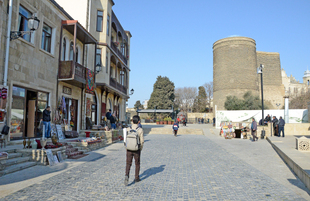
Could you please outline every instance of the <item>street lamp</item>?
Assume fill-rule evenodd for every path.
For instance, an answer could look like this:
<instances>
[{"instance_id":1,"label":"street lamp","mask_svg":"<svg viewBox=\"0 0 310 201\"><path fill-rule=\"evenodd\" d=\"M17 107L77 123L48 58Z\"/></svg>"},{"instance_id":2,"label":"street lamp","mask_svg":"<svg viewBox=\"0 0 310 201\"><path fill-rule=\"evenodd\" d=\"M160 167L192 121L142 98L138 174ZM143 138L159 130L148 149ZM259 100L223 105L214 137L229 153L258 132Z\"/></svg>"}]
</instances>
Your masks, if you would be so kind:
<instances>
[{"instance_id":1,"label":"street lamp","mask_svg":"<svg viewBox=\"0 0 310 201\"><path fill-rule=\"evenodd\" d=\"M257 68L257 73L261 75L261 91L262 107L262 123L264 126L264 108L263 93L263 71L264 65L260 64L260 67Z\"/></svg>"},{"instance_id":2,"label":"street lamp","mask_svg":"<svg viewBox=\"0 0 310 201\"><path fill-rule=\"evenodd\" d=\"M134 89L132 89L131 88L130 93L129 95L133 95L134 91Z\"/></svg>"},{"instance_id":3,"label":"street lamp","mask_svg":"<svg viewBox=\"0 0 310 201\"><path fill-rule=\"evenodd\" d=\"M102 67L100 63L97 63L95 69L96 73L99 73L101 71Z\"/></svg>"},{"instance_id":4,"label":"street lamp","mask_svg":"<svg viewBox=\"0 0 310 201\"><path fill-rule=\"evenodd\" d=\"M28 18L28 29L29 27L30 31L11 31L10 34L10 39L11 41L23 36L23 35L32 33L34 31L38 29L40 21L37 17L33 15L32 17Z\"/></svg>"},{"instance_id":5,"label":"street lamp","mask_svg":"<svg viewBox=\"0 0 310 201\"><path fill-rule=\"evenodd\" d=\"M280 103L276 103L277 108L279 109L279 107L281 104Z\"/></svg>"}]
</instances>

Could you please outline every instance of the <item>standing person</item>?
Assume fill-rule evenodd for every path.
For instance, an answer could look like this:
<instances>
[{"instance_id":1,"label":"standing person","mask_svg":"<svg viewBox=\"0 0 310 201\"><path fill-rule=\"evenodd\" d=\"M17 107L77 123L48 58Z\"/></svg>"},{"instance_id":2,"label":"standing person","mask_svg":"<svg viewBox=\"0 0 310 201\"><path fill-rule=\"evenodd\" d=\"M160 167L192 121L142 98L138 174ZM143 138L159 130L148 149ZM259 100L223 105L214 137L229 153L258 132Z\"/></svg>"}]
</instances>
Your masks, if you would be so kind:
<instances>
[{"instance_id":1,"label":"standing person","mask_svg":"<svg viewBox=\"0 0 310 201\"><path fill-rule=\"evenodd\" d=\"M258 141L257 133L257 123L254 118L252 118L251 131L251 133L253 137L253 142L254 142L256 138Z\"/></svg>"},{"instance_id":2,"label":"standing person","mask_svg":"<svg viewBox=\"0 0 310 201\"><path fill-rule=\"evenodd\" d=\"M279 126L278 124L279 128L279 130L278 137L282 136L281 135L281 131L283 133L282 137L284 137L284 129L285 123L284 118L283 120L281 115L280 117L279 122Z\"/></svg>"},{"instance_id":3,"label":"standing person","mask_svg":"<svg viewBox=\"0 0 310 201\"><path fill-rule=\"evenodd\" d=\"M272 119L274 131L274 136L278 136L278 120L275 115L274 117L273 115L273 121Z\"/></svg>"},{"instance_id":4,"label":"standing person","mask_svg":"<svg viewBox=\"0 0 310 201\"><path fill-rule=\"evenodd\" d=\"M204 122L204 118L202 118L201 121L202 125Z\"/></svg>"},{"instance_id":5,"label":"standing person","mask_svg":"<svg viewBox=\"0 0 310 201\"><path fill-rule=\"evenodd\" d=\"M111 114L111 109L109 109L109 110L106 114L107 121L108 120L110 120Z\"/></svg>"},{"instance_id":6,"label":"standing person","mask_svg":"<svg viewBox=\"0 0 310 201\"><path fill-rule=\"evenodd\" d=\"M51 119L50 114L51 113L50 106L47 106L45 110L43 112L43 123L45 126L45 136L46 138L50 138L51 125L50 123Z\"/></svg>"},{"instance_id":7,"label":"standing person","mask_svg":"<svg viewBox=\"0 0 310 201\"><path fill-rule=\"evenodd\" d=\"M177 121L178 123L181 122L180 118L178 116Z\"/></svg>"},{"instance_id":8,"label":"standing person","mask_svg":"<svg viewBox=\"0 0 310 201\"><path fill-rule=\"evenodd\" d=\"M202 119L198 118L198 124L200 124L201 120Z\"/></svg>"},{"instance_id":9,"label":"standing person","mask_svg":"<svg viewBox=\"0 0 310 201\"><path fill-rule=\"evenodd\" d=\"M214 116L213 121L213 125L215 128L216 119Z\"/></svg>"},{"instance_id":10,"label":"standing person","mask_svg":"<svg viewBox=\"0 0 310 201\"><path fill-rule=\"evenodd\" d=\"M136 151L132 151L127 149L126 158L126 162L125 179L124 183L126 187L128 184L130 169L132 164L132 160L134 157L135 163L135 182L139 182L140 180L139 176L140 166L140 159L141 153L144 143L143 129L138 127L138 125L140 122L140 118L138 115L134 115L136 116L133 116L133 125L126 131L130 131L132 129L136 131L139 137L140 146L138 150ZM126 144L128 140L127 138L125 144Z\"/></svg>"},{"instance_id":11,"label":"standing person","mask_svg":"<svg viewBox=\"0 0 310 201\"><path fill-rule=\"evenodd\" d=\"M174 132L174 135L176 138L178 130L179 127L178 122L175 122L172 127L172 128Z\"/></svg>"},{"instance_id":12,"label":"standing person","mask_svg":"<svg viewBox=\"0 0 310 201\"><path fill-rule=\"evenodd\" d=\"M116 129L116 123L115 125L116 119L116 117L114 113L112 114L114 115L110 116L111 127L112 129Z\"/></svg>"},{"instance_id":13,"label":"standing person","mask_svg":"<svg viewBox=\"0 0 310 201\"><path fill-rule=\"evenodd\" d=\"M183 119L183 126L186 126L187 120L185 116Z\"/></svg>"}]
</instances>

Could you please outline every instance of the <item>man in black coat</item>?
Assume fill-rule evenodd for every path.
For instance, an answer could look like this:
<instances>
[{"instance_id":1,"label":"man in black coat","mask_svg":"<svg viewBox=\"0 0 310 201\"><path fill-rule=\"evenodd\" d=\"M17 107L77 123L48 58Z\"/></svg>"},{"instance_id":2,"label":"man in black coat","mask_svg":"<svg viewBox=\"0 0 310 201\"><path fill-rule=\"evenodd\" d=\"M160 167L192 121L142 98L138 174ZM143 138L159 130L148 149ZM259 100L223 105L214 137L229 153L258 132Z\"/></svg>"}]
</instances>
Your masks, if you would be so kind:
<instances>
[{"instance_id":1,"label":"man in black coat","mask_svg":"<svg viewBox=\"0 0 310 201\"><path fill-rule=\"evenodd\" d=\"M43 112L43 123L45 127L45 136L46 138L50 138L51 125L50 123L51 119L50 114L51 113L50 106L47 106L45 110Z\"/></svg>"}]
</instances>

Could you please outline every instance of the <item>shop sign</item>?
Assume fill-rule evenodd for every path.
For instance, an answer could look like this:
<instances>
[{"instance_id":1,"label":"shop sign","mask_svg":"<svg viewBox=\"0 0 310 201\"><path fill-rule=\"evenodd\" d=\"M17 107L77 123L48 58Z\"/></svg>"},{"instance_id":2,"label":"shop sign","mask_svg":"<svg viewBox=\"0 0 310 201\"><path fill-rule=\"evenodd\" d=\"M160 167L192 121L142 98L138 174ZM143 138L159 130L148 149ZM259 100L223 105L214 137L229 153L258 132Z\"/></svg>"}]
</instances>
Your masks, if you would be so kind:
<instances>
[{"instance_id":1,"label":"shop sign","mask_svg":"<svg viewBox=\"0 0 310 201\"><path fill-rule=\"evenodd\" d=\"M66 94L71 95L72 93L72 89L68 87L64 86L63 87L63 93Z\"/></svg>"}]
</instances>

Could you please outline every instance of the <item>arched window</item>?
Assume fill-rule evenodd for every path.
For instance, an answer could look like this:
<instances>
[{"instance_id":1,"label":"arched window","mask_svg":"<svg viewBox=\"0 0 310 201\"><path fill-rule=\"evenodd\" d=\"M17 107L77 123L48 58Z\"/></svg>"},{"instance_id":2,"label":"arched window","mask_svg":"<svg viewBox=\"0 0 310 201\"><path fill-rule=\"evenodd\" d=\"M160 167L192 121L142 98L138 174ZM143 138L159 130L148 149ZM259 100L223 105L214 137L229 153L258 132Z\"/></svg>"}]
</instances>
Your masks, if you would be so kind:
<instances>
[{"instance_id":1,"label":"arched window","mask_svg":"<svg viewBox=\"0 0 310 201\"><path fill-rule=\"evenodd\" d=\"M65 61L66 59L66 40L67 39L63 38L63 51L62 58L63 56L62 60Z\"/></svg>"},{"instance_id":2,"label":"arched window","mask_svg":"<svg viewBox=\"0 0 310 201\"><path fill-rule=\"evenodd\" d=\"M78 53L78 48L76 48L76 55L75 62L79 63L77 62L79 61L78 58L79 54Z\"/></svg>"},{"instance_id":3,"label":"arched window","mask_svg":"<svg viewBox=\"0 0 310 201\"><path fill-rule=\"evenodd\" d=\"M73 42L71 42L70 45L69 60L71 60L72 62L73 58Z\"/></svg>"}]
</instances>

